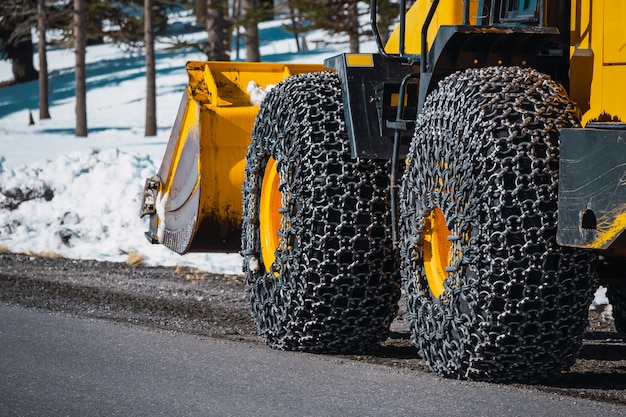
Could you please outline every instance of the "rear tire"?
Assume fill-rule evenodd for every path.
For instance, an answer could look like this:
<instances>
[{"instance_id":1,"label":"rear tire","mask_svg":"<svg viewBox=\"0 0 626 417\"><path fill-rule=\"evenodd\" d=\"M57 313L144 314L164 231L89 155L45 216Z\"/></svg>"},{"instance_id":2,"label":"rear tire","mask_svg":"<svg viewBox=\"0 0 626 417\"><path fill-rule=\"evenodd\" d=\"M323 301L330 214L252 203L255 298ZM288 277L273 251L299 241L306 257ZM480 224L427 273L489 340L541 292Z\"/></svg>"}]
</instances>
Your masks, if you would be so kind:
<instances>
[{"instance_id":1,"label":"rear tire","mask_svg":"<svg viewBox=\"0 0 626 417\"><path fill-rule=\"evenodd\" d=\"M398 309L397 304L400 294L400 279L397 255L390 238L388 163L352 159L345 127L339 82L334 73L313 73L291 77L269 92L258 113L247 158L243 191L243 214L242 250L252 316L259 332L267 344L275 348L329 353L365 350L385 339Z\"/></svg>"},{"instance_id":2,"label":"rear tire","mask_svg":"<svg viewBox=\"0 0 626 417\"><path fill-rule=\"evenodd\" d=\"M435 373L450 377L495 381L532 381L546 379L569 367L576 360L587 321L588 308L597 286L591 253L562 247L556 243L559 128L577 125L575 109L561 88L546 76L529 69L501 68L469 69L450 75L427 99L418 121L401 190L401 250L404 285L413 341L427 364Z\"/></svg>"}]
</instances>

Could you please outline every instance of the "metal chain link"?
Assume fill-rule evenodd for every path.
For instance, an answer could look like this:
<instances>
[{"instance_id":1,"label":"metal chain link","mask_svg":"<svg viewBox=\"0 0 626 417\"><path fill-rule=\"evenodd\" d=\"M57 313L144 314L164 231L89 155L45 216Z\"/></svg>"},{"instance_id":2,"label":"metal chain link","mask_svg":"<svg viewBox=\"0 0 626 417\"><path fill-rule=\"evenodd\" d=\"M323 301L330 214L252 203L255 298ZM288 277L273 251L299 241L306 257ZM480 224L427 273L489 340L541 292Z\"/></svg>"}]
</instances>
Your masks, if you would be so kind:
<instances>
[{"instance_id":1,"label":"metal chain link","mask_svg":"<svg viewBox=\"0 0 626 417\"><path fill-rule=\"evenodd\" d=\"M425 103L409 153L409 163L401 191L401 250L403 273L413 341L432 370L443 375L500 381L544 379L573 364L580 347L589 304L596 286L593 258L588 252L558 247L556 240L559 142L558 128L577 125L577 110L560 86L544 75L529 69L493 67L456 73L442 81ZM420 243L426 217L435 206L442 210L452 234L449 271L444 293L435 300L430 293L423 268L423 254Z\"/></svg>"},{"instance_id":2,"label":"metal chain link","mask_svg":"<svg viewBox=\"0 0 626 417\"><path fill-rule=\"evenodd\" d=\"M258 114L246 163L245 181L243 187L243 218L242 251L252 314L260 334L272 347L320 352L337 352L363 350L387 338L390 324L397 312L400 293L400 279L397 254L392 247L389 219L388 178L389 163L351 159L337 75L332 73L314 73L292 77L272 90L266 98ZM273 265L263 265L259 232L259 204L263 174L270 155L275 158L280 179L279 189L282 195L282 213L279 245Z\"/></svg>"},{"instance_id":3,"label":"metal chain link","mask_svg":"<svg viewBox=\"0 0 626 417\"><path fill-rule=\"evenodd\" d=\"M622 283L617 283L608 285L607 292L606 294L613 310L612 313L616 329L626 338L626 284Z\"/></svg>"}]
</instances>

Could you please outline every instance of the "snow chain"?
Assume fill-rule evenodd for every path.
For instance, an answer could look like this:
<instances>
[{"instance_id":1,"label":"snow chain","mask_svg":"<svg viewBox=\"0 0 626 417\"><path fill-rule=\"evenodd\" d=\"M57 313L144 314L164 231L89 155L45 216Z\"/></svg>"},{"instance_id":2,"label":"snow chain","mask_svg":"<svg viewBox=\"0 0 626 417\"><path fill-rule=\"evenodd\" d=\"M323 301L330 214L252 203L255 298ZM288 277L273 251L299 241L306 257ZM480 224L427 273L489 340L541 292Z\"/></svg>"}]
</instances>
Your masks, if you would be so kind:
<instances>
[{"instance_id":1,"label":"snow chain","mask_svg":"<svg viewBox=\"0 0 626 417\"><path fill-rule=\"evenodd\" d=\"M276 348L328 352L364 350L387 337L389 326L397 312L397 303L400 293L400 282L397 253L393 249L390 230L388 186L389 163L351 159L343 115L340 86L336 75L332 73L315 73L292 77L269 93L261 108L252 134L253 138L248 154L244 186L242 251L252 314L259 332L268 343ZM280 178L279 189L282 195L282 222L276 260L272 265L262 265L258 210L263 176L270 155L274 157Z\"/></svg>"},{"instance_id":2,"label":"snow chain","mask_svg":"<svg viewBox=\"0 0 626 417\"><path fill-rule=\"evenodd\" d=\"M586 313L596 287L592 258L588 252L558 247L556 239L559 147L558 128L577 125L576 109L557 84L538 72L516 68L485 68L456 73L444 80L426 101L409 154L410 161L403 182L401 198L401 252L408 311L413 320L412 339L431 369L442 375L501 381L546 378L573 364L578 352L586 322ZM424 230L424 219L435 206L441 209L451 232L451 258L444 292L437 301L432 297L422 269L423 255L419 242Z\"/></svg>"}]
</instances>

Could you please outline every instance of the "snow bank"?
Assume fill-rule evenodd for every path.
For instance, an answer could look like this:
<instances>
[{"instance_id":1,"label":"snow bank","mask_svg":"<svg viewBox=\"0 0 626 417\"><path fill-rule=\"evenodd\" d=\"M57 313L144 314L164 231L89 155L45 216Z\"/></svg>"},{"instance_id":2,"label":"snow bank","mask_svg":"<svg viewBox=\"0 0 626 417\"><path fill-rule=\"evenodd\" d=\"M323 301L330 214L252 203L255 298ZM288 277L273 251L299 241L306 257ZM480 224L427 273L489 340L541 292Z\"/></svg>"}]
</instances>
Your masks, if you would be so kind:
<instances>
[{"instance_id":1,"label":"snow bank","mask_svg":"<svg viewBox=\"0 0 626 417\"><path fill-rule=\"evenodd\" d=\"M14 252L36 253L54 253L68 258L125 261L130 253L140 253L148 265L189 265L220 273L241 273L241 257L237 254L196 254L180 256L161 246L149 244L142 234L148 229L147 219L140 219L139 215L144 179L156 173L157 167L148 156L135 153L128 153L115 149L75 152L52 160L5 170L0 161L0 245Z\"/></svg>"}]
</instances>

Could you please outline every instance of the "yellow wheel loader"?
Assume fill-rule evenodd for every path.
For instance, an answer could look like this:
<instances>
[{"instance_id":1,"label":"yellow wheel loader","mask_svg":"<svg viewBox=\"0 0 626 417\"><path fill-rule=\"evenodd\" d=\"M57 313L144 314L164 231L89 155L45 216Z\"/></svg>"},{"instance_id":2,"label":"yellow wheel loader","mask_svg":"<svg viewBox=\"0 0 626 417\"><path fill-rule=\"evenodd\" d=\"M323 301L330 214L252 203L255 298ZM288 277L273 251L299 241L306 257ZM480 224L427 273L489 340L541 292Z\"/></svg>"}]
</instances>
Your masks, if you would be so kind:
<instances>
[{"instance_id":1,"label":"yellow wheel loader","mask_svg":"<svg viewBox=\"0 0 626 417\"><path fill-rule=\"evenodd\" d=\"M379 46L378 54L341 54L318 66L253 63L188 62L189 81L159 173L147 180L141 214L150 216L148 239L182 254L191 251L241 252L252 316L262 339L274 348L326 353L363 351L385 339L398 309L397 302L404 291L413 342L429 368L444 376L493 381L537 381L555 376L574 362L581 346L588 310L600 278L607 282L618 329L626 331L624 260L626 135L624 89L626 74L625 30L626 6L615 0L418 0L410 8L401 0L399 22L386 45L381 41L376 20L378 3L370 1L372 29Z\"/></svg>"}]
</instances>

